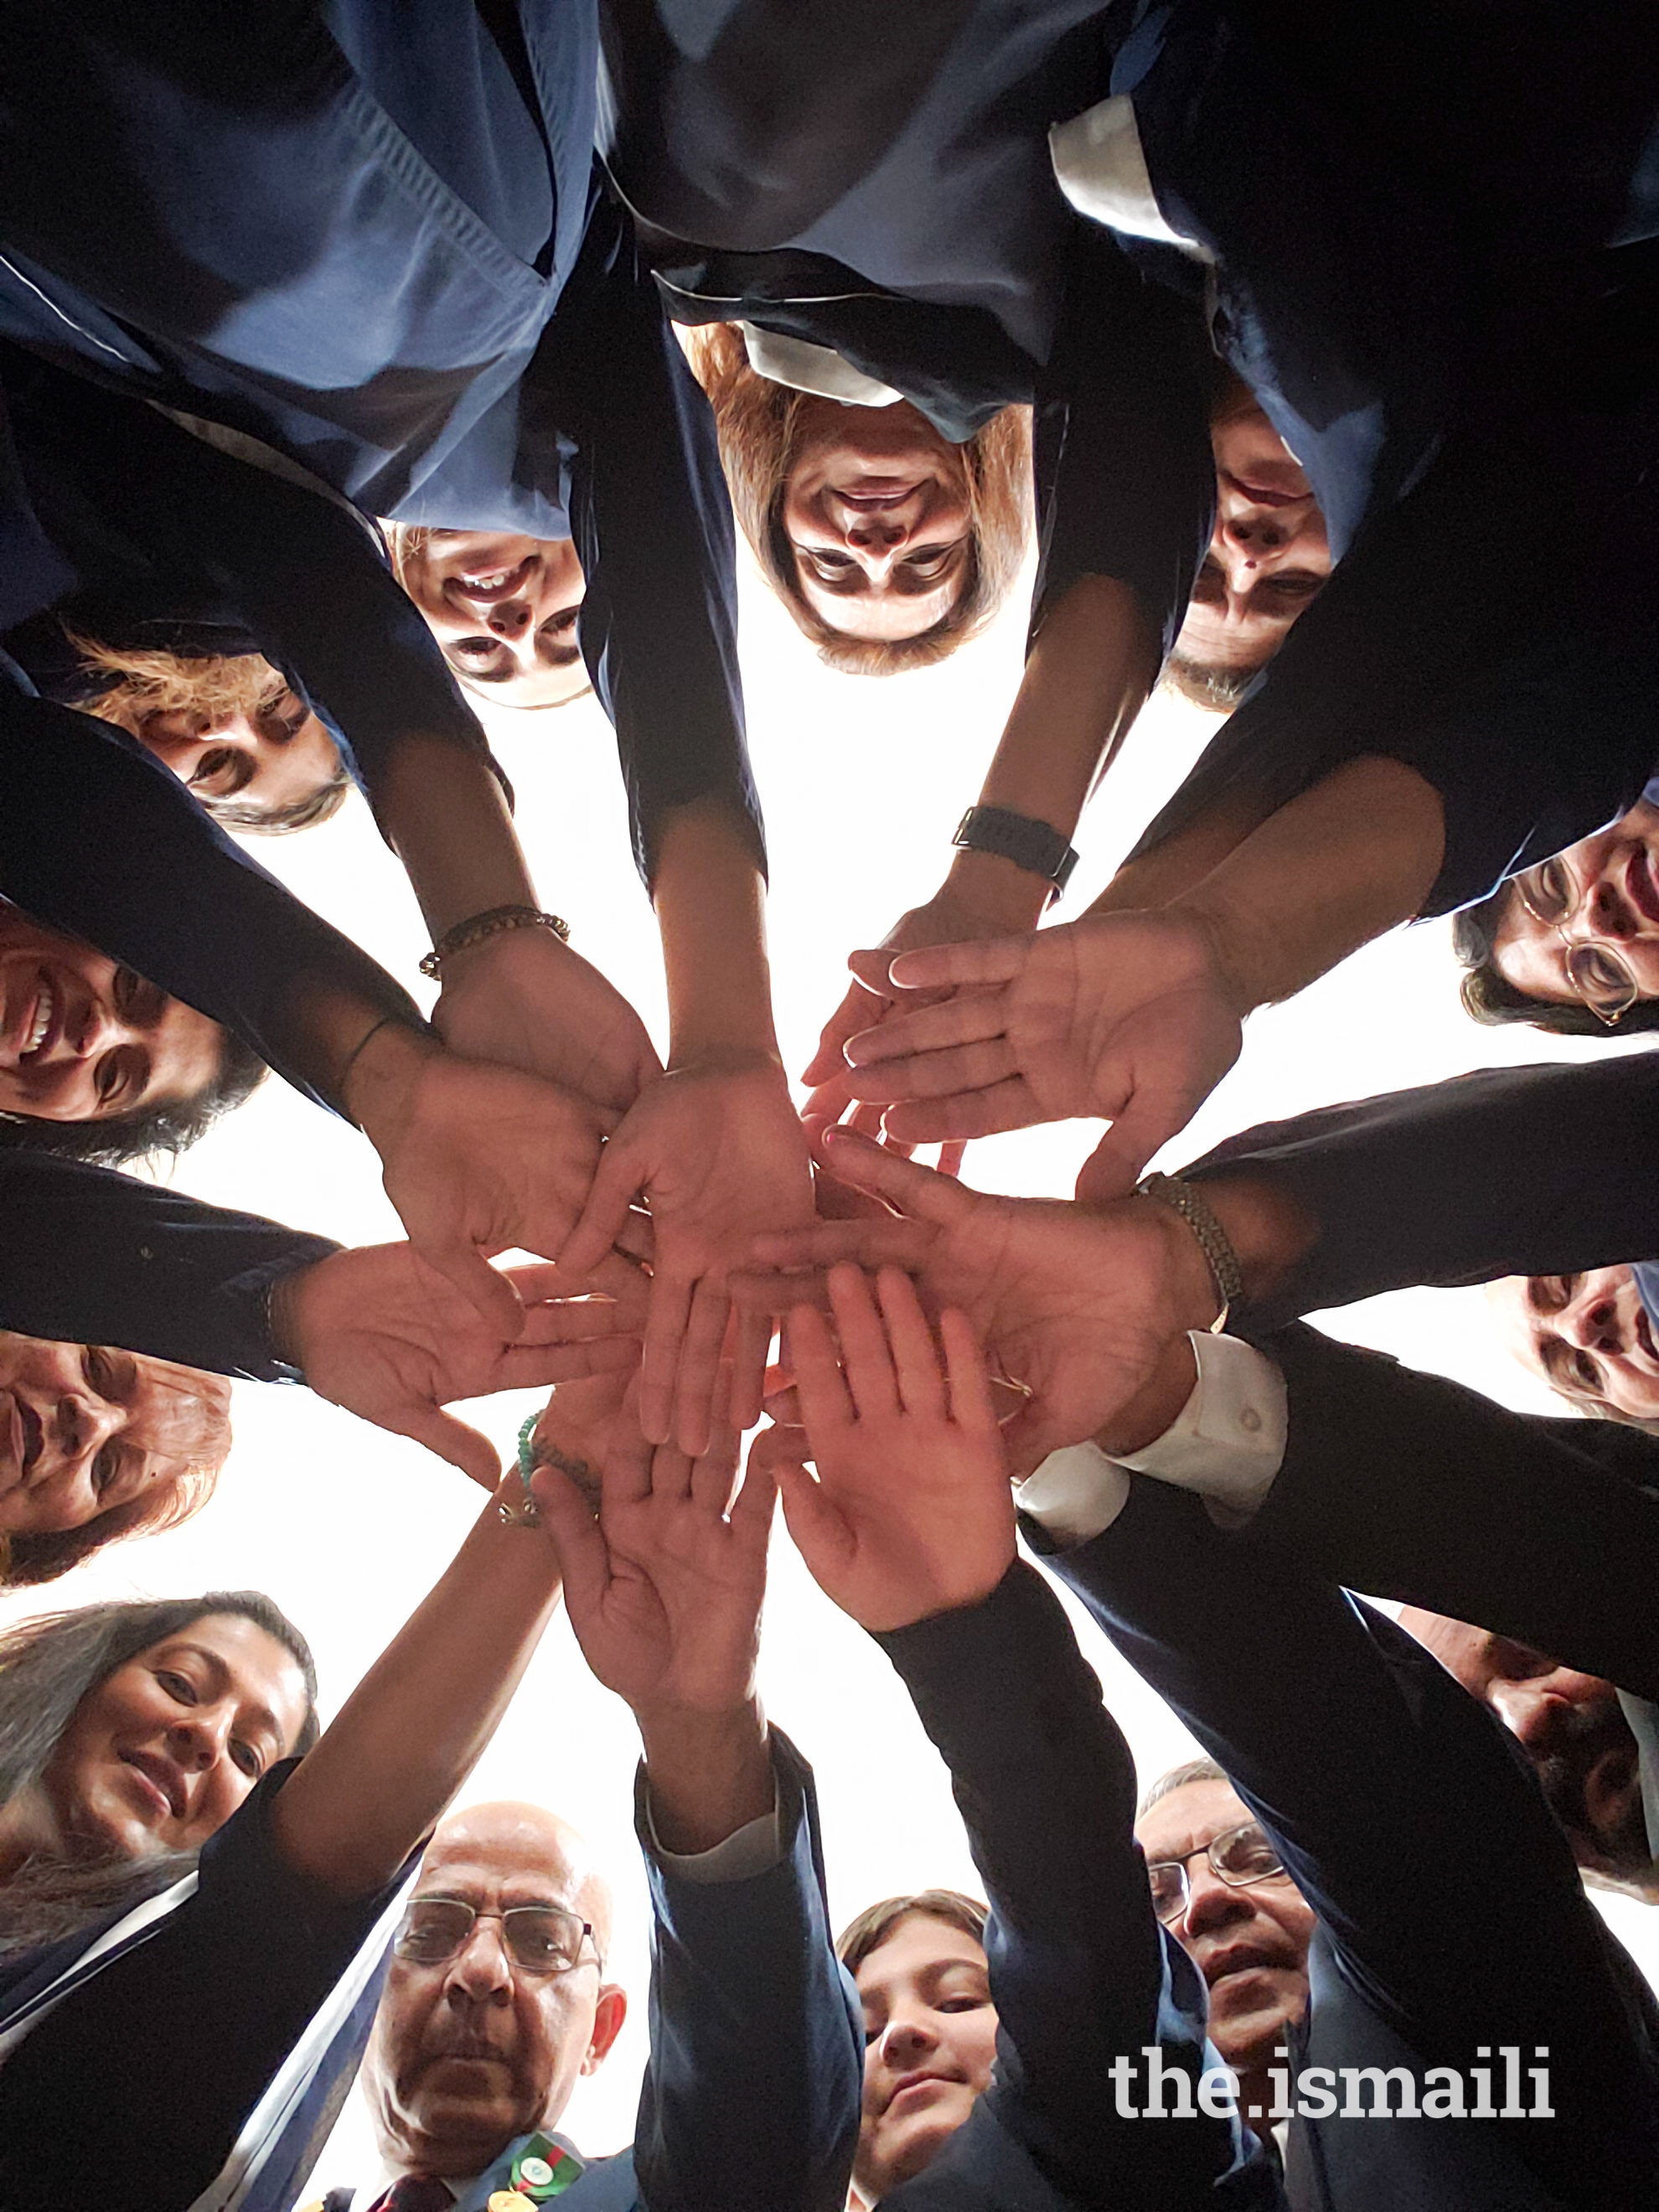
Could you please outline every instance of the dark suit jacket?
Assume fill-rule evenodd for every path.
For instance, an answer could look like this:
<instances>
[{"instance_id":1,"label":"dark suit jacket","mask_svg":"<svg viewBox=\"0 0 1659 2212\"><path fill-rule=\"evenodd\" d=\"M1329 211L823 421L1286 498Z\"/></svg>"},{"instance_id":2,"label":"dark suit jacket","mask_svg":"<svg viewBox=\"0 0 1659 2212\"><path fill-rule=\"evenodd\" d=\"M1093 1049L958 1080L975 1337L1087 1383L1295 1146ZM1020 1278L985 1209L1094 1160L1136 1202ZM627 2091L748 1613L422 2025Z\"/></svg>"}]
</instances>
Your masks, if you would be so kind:
<instances>
[{"instance_id":1,"label":"dark suit jacket","mask_svg":"<svg viewBox=\"0 0 1659 2212\"><path fill-rule=\"evenodd\" d=\"M1472 2067L1500 2046L1547 2047L1553 2118L1511 2120L1305 2118L1292 2124L1291 2203L1311 2212L1528 2212L1571 2205L1589 2212L1638 2212L1659 2194L1659 2013L1638 1972L1595 1911L1524 1754L1494 1717L1395 1625L1284 1559L1246 1555L1192 1498L1146 1480L1103 1534L1050 1562L1144 1676L1231 1775L1321 1921L1299 2063Z\"/></svg>"},{"instance_id":2,"label":"dark suit jacket","mask_svg":"<svg viewBox=\"0 0 1659 2212\"><path fill-rule=\"evenodd\" d=\"M1659 1254L1659 1178L1653 1170L1659 1137L1659 1052L1648 1049L1591 1062L1491 1070L1316 1111L1243 1132L1210 1152L1185 1173L1261 1176L1302 1202L1318 1224L1318 1240L1279 1291L1237 1312L1249 1330L1409 1285L1462 1285L1516 1273L1569 1273Z\"/></svg>"},{"instance_id":3,"label":"dark suit jacket","mask_svg":"<svg viewBox=\"0 0 1659 2212\"><path fill-rule=\"evenodd\" d=\"M993 1912L987 1936L992 1992L999 2014L998 2057L992 2084L929 2166L882 2199L885 2212L1067 2212L1085 2206L1136 2208L1134 2212L1266 2212L1279 2203L1276 2181L1254 2138L1225 2119L1118 2118L1108 2075L1115 2057L1129 2055L1141 2084L1143 2045L1158 2044L1168 2065L1194 2079L1215 2057L1205 2045L1206 2000L1195 1969L1153 1917L1142 1859L1133 1840L1133 1763L1057 1603L1030 1566L1017 1562L988 1600L878 1637L947 1766Z\"/></svg>"}]
</instances>

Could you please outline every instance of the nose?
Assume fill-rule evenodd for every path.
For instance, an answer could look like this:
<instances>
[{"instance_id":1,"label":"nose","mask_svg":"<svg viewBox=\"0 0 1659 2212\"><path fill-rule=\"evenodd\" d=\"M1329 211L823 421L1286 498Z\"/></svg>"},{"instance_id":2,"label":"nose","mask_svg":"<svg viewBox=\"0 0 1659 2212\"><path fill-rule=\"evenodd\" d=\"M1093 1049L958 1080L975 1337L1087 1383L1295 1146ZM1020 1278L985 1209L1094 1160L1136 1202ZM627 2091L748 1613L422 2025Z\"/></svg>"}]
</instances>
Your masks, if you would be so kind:
<instances>
[{"instance_id":1,"label":"nose","mask_svg":"<svg viewBox=\"0 0 1659 2212\"><path fill-rule=\"evenodd\" d=\"M1177 1926L1189 1939L1249 1913L1251 1907L1242 1891L1222 1881L1205 1858L1190 1862L1188 1868L1188 1899L1185 1911L1178 1918Z\"/></svg>"},{"instance_id":2,"label":"nose","mask_svg":"<svg viewBox=\"0 0 1659 2212\"><path fill-rule=\"evenodd\" d=\"M1585 1693L1592 1688L1591 1679L1559 1667L1547 1674L1522 1680L1499 1679L1492 1685L1488 1698L1498 1717L1529 1753L1540 1755L1552 1748L1565 1719L1576 1706L1586 1702Z\"/></svg>"},{"instance_id":3,"label":"nose","mask_svg":"<svg viewBox=\"0 0 1659 2212\"><path fill-rule=\"evenodd\" d=\"M938 2037L923 2016L903 2010L895 2013L886 2025L880 2039L880 2057L890 2071L899 2072L908 2070L938 2048Z\"/></svg>"},{"instance_id":4,"label":"nose","mask_svg":"<svg viewBox=\"0 0 1659 2212\"><path fill-rule=\"evenodd\" d=\"M1257 508L1243 508L1234 514L1224 514L1218 521L1218 532L1224 545L1249 567L1279 552L1289 541L1291 533L1274 514Z\"/></svg>"},{"instance_id":5,"label":"nose","mask_svg":"<svg viewBox=\"0 0 1659 2212\"><path fill-rule=\"evenodd\" d=\"M52 1432L58 1447L59 1463L90 1462L122 1425L122 1412L102 1399L93 1398L78 1390L64 1394L56 1402Z\"/></svg>"},{"instance_id":6,"label":"nose","mask_svg":"<svg viewBox=\"0 0 1659 2212\"><path fill-rule=\"evenodd\" d=\"M465 1946L451 1962L447 1979L447 1993L452 2002L504 2003L510 2000L512 1990L511 1967L504 1947L501 1928L495 1919L477 1919Z\"/></svg>"},{"instance_id":7,"label":"nose","mask_svg":"<svg viewBox=\"0 0 1659 2212\"><path fill-rule=\"evenodd\" d=\"M1639 921L1615 884L1604 872L1597 875L1579 909L1591 933L1607 938L1633 938L1638 933Z\"/></svg>"},{"instance_id":8,"label":"nose","mask_svg":"<svg viewBox=\"0 0 1659 2212\"><path fill-rule=\"evenodd\" d=\"M1560 1332L1568 1341L1583 1350L1619 1352L1626 1348L1616 1294L1591 1278L1564 1310L1559 1322Z\"/></svg>"},{"instance_id":9,"label":"nose","mask_svg":"<svg viewBox=\"0 0 1659 2212\"><path fill-rule=\"evenodd\" d=\"M186 1772L209 1772L225 1754L234 1723L234 1709L228 1700L195 1707L169 1725L167 1736L169 1753Z\"/></svg>"},{"instance_id":10,"label":"nose","mask_svg":"<svg viewBox=\"0 0 1659 2212\"><path fill-rule=\"evenodd\" d=\"M492 635L511 643L522 636L532 623L532 610L526 599L517 597L495 602L489 609L486 618L487 625Z\"/></svg>"}]
</instances>

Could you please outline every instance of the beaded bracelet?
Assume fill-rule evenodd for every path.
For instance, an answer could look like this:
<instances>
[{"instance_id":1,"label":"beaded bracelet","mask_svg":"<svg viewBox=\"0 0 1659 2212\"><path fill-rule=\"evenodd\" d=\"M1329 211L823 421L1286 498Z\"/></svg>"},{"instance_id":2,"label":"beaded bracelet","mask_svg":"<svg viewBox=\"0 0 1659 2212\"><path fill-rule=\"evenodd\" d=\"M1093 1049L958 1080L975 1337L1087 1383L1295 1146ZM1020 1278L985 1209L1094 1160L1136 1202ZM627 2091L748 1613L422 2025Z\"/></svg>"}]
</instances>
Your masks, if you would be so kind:
<instances>
[{"instance_id":1,"label":"beaded bracelet","mask_svg":"<svg viewBox=\"0 0 1659 2212\"><path fill-rule=\"evenodd\" d=\"M431 979L440 979L443 960L498 934L519 928L533 927L549 929L567 944L570 935L570 925L560 916L522 904L508 904L483 912L455 925L445 933L419 963L421 975Z\"/></svg>"},{"instance_id":2,"label":"beaded bracelet","mask_svg":"<svg viewBox=\"0 0 1659 2212\"><path fill-rule=\"evenodd\" d=\"M1179 1215L1193 1232L1209 1266L1222 1307L1210 1330L1218 1334L1224 1328L1232 1304L1243 1300L1245 1287L1243 1269L1224 1228L1209 1204L1195 1187L1178 1176L1157 1173L1146 1176L1137 1187L1138 1192L1167 1206Z\"/></svg>"}]
</instances>

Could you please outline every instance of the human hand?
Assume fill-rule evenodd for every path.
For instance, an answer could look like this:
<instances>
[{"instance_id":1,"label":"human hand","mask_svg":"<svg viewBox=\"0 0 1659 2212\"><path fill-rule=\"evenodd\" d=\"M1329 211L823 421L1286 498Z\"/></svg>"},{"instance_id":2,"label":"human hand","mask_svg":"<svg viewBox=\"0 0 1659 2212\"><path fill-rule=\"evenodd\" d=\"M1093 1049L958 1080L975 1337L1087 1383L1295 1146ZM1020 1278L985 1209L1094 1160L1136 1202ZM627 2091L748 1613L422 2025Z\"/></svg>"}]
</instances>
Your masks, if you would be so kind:
<instances>
[{"instance_id":1,"label":"human hand","mask_svg":"<svg viewBox=\"0 0 1659 2212\"><path fill-rule=\"evenodd\" d=\"M637 1012L600 972L545 928L505 930L443 960L443 989L432 1018L444 1045L459 1056L495 1062L544 1078L602 1108L626 1111L644 1084L660 1073L660 1062Z\"/></svg>"},{"instance_id":2,"label":"human hand","mask_svg":"<svg viewBox=\"0 0 1659 2212\"><path fill-rule=\"evenodd\" d=\"M884 1631L983 1599L1001 1580L1014 1556L1014 1505L982 1358L966 1316L951 1307L941 1315L944 1370L911 1280L896 1267L881 1270L876 1298L860 1271L842 1264L830 1269L829 1287L840 1353L820 1313L806 1305L791 1310L787 1328L802 1415L802 1431L774 1434L802 1437L818 1478L775 1445L759 1455L776 1473L789 1531L812 1575L833 1601L868 1630Z\"/></svg>"},{"instance_id":3,"label":"human hand","mask_svg":"<svg viewBox=\"0 0 1659 2212\"><path fill-rule=\"evenodd\" d=\"M767 1473L750 1471L732 1503L738 1452L736 1434L724 1430L709 1453L695 1462L672 1445L651 1446L639 1432L635 1395L630 1391L612 1432L598 1516L571 1476L554 1464L538 1467L531 1484L561 1558L571 1624L595 1677L629 1703L646 1726L672 1714L711 1716L734 1713L752 1702L774 1490Z\"/></svg>"},{"instance_id":4,"label":"human hand","mask_svg":"<svg viewBox=\"0 0 1659 2212\"><path fill-rule=\"evenodd\" d=\"M1170 912L1091 915L1021 938L908 952L893 963L892 981L904 989L954 987L951 1000L890 1018L848 1042L852 1096L884 1107L884 1131L899 1143L970 1138L1073 1116L1103 1115L1113 1123L1079 1176L1078 1195L1103 1199L1128 1190L1152 1153L1180 1130L1238 1056L1245 1006L1228 976L1210 931L1198 918Z\"/></svg>"},{"instance_id":5,"label":"human hand","mask_svg":"<svg viewBox=\"0 0 1659 2212\"><path fill-rule=\"evenodd\" d=\"M1052 1450L1093 1437L1160 1372L1172 1344L1190 1328L1207 1327L1218 1310L1212 1278L1198 1243L1177 1215L1152 1199L1133 1195L1103 1205L1001 1197L976 1193L848 1131L828 1132L823 1143L837 1178L885 1201L897 1218L830 1222L755 1239L754 1268L733 1281L738 1302L786 1313L817 1286L811 1275L838 1261L901 1267L916 1278L925 1302L935 1310L955 1306L968 1316L995 1373L1030 1394L1003 1432L1014 1474L1026 1475Z\"/></svg>"},{"instance_id":6,"label":"human hand","mask_svg":"<svg viewBox=\"0 0 1659 2212\"><path fill-rule=\"evenodd\" d=\"M757 1231L810 1222L812 1200L807 1139L775 1060L758 1054L732 1054L674 1068L648 1085L607 1145L580 1219L558 1257L577 1276L599 1261L616 1239L631 1200L642 1190L649 1204L654 1239L639 1400L642 1431L654 1443L673 1439L694 1457L708 1449L711 1407L732 1314L726 1279ZM758 1419L770 1321L754 1308L738 1316L731 1347L731 1420L739 1432Z\"/></svg>"},{"instance_id":7,"label":"human hand","mask_svg":"<svg viewBox=\"0 0 1659 2212\"><path fill-rule=\"evenodd\" d=\"M513 1340L523 1328L523 1310L509 1277L489 1266L488 1255L515 1247L556 1258L588 1197L599 1162L601 1141L617 1117L540 1078L489 1063L459 1058L424 1036L394 1024L373 1035L350 1066L345 1104L381 1157L385 1187L416 1249L471 1304L497 1337ZM610 1237L590 1261L590 1274L608 1256ZM629 1227L624 1208L614 1231L619 1237ZM576 1288L574 1269L565 1267L566 1285Z\"/></svg>"},{"instance_id":8,"label":"human hand","mask_svg":"<svg viewBox=\"0 0 1659 2212\"><path fill-rule=\"evenodd\" d=\"M601 1492L602 1471L614 1443L630 1385L637 1382L637 1357L630 1367L615 1369L592 1376L559 1383L553 1391L530 1437L530 1455L533 1464L550 1463L568 1476L597 1513ZM637 1420L631 1410L627 1419Z\"/></svg>"},{"instance_id":9,"label":"human hand","mask_svg":"<svg viewBox=\"0 0 1659 2212\"><path fill-rule=\"evenodd\" d=\"M642 1301L627 1279L634 1273L618 1260L602 1275L635 1304L564 1297L565 1279L550 1262L505 1271L514 1294L522 1303L523 1335L509 1341L481 1318L476 1307L404 1243L339 1252L282 1278L271 1295L271 1334L283 1356L301 1368L312 1391L390 1431L412 1437L490 1490L501 1474L497 1450L483 1434L441 1409L452 1401L483 1396L501 1389L556 1383L577 1389L577 1377L597 1376L620 1396L629 1371L637 1362Z\"/></svg>"}]
</instances>

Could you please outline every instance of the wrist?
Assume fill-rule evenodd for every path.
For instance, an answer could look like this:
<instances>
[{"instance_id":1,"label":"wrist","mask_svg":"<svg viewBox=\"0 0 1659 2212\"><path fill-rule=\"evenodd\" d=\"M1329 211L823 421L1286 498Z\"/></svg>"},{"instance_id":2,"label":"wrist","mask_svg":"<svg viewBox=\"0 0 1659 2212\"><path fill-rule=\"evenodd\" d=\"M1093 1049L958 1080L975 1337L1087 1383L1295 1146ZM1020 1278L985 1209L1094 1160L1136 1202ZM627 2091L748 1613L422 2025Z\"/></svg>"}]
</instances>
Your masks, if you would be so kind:
<instances>
[{"instance_id":1,"label":"wrist","mask_svg":"<svg viewBox=\"0 0 1659 2212\"><path fill-rule=\"evenodd\" d=\"M325 1262L319 1261L295 1268L274 1279L268 1291L266 1303L267 1334L276 1355L286 1364L304 1373L305 1364L300 1307L301 1288Z\"/></svg>"},{"instance_id":2,"label":"wrist","mask_svg":"<svg viewBox=\"0 0 1659 2212\"><path fill-rule=\"evenodd\" d=\"M1188 927L1211 982L1241 1022L1266 1000L1269 993L1261 980L1262 964L1237 914L1223 896L1207 894L1201 885L1172 901L1158 910L1163 919Z\"/></svg>"},{"instance_id":3,"label":"wrist","mask_svg":"<svg viewBox=\"0 0 1659 2212\"><path fill-rule=\"evenodd\" d=\"M425 1066L442 1054L442 1048L431 1036L399 1021L381 1024L352 1054L340 1092L346 1114L380 1151L383 1136L407 1103L410 1092Z\"/></svg>"},{"instance_id":4,"label":"wrist","mask_svg":"<svg viewBox=\"0 0 1659 2212\"><path fill-rule=\"evenodd\" d=\"M758 1699L751 1697L740 1705L713 1711L666 1704L635 1706L654 1826L663 1849L682 1856L711 1850L750 1821L763 1817L773 1805L775 1787L767 1725Z\"/></svg>"},{"instance_id":5,"label":"wrist","mask_svg":"<svg viewBox=\"0 0 1659 2212\"><path fill-rule=\"evenodd\" d=\"M1024 934L1035 929L1049 903L1053 883L1001 855L958 848L947 871L944 888L946 896L970 910L974 916L993 925L986 934Z\"/></svg>"},{"instance_id":6,"label":"wrist","mask_svg":"<svg viewBox=\"0 0 1659 2212\"><path fill-rule=\"evenodd\" d=\"M1243 1278L1243 1299L1248 1304L1273 1295L1317 1242L1319 1224L1310 1208L1297 1197L1282 1188L1266 1173L1216 1171L1186 1177L1202 1193L1231 1244Z\"/></svg>"},{"instance_id":7,"label":"wrist","mask_svg":"<svg viewBox=\"0 0 1659 2212\"><path fill-rule=\"evenodd\" d=\"M1189 1335L1184 1329L1170 1342L1152 1379L1125 1405L1117 1410L1094 1439L1101 1450L1112 1459L1142 1451L1164 1436L1185 1409L1198 1379L1197 1360Z\"/></svg>"}]
</instances>

